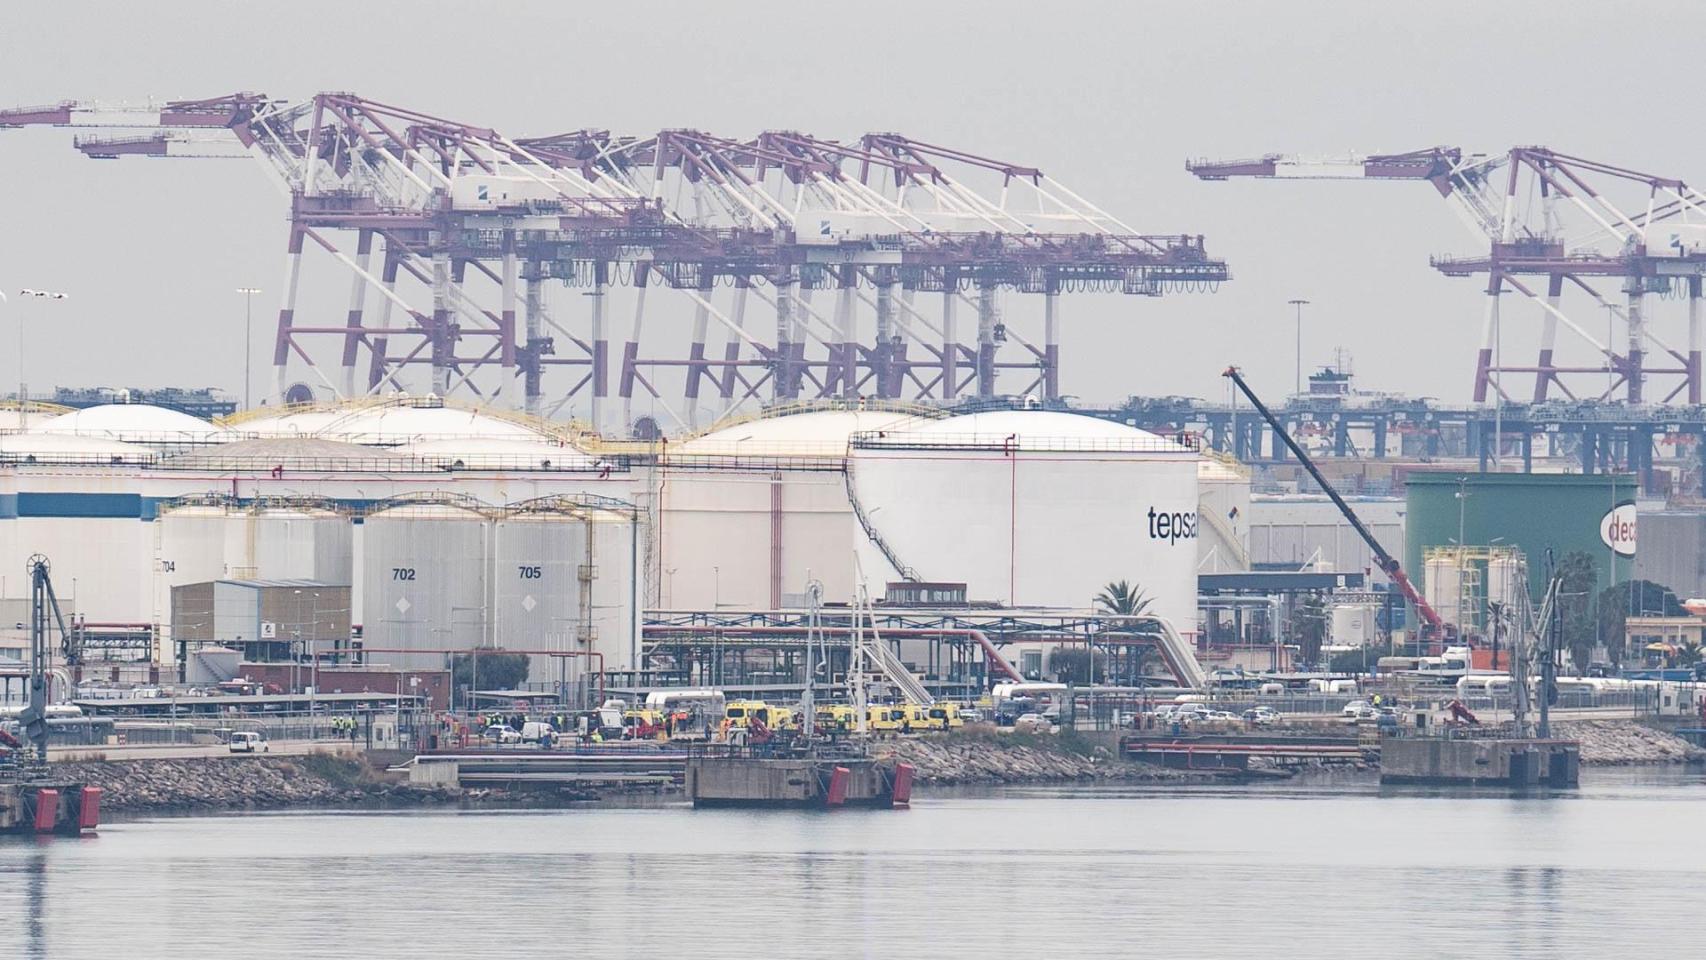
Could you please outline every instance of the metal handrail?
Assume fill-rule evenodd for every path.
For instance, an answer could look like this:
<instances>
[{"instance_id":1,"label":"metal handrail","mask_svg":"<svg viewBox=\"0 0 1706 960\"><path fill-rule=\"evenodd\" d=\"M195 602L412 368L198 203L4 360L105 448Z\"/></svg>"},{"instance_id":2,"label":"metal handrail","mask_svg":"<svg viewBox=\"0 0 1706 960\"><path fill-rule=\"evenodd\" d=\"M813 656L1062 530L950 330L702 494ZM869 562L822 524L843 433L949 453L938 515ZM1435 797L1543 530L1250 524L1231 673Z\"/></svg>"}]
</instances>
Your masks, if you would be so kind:
<instances>
[{"instance_id":1,"label":"metal handrail","mask_svg":"<svg viewBox=\"0 0 1706 960\"><path fill-rule=\"evenodd\" d=\"M766 406L760 410L729 415L719 419L698 436L702 436L745 423L807 413L831 411L856 411L889 412L927 419L944 419L952 414L941 407L896 399L870 398L849 400L824 398L798 400Z\"/></svg>"},{"instance_id":2,"label":"metal handrail","mask_svg":"<svg viewBox=\"0 0 1706 960\"><path fill-rule=\"evenodd\" d=\"M1187 436L1176 439L1161 437L1112 438L1108 437L1053 437L1022 434L1011 437L1002 437L987 433L968 433L962 434L926 433L899 430L895 431L860 431L850 437L850 446L854 449L963 449L1029 453L1095 453L1100 452L1190 454L1195 458L1201 440Z\"/></svg>"},{"instance_id":3,"label":"metal handrail","mask_svg":"<svg viewBox=\"0 0 1706 960\"><path fill-rule=\"evenodd\" d=\"M854 488L854 477L850 462L843 472L844 482L848 499L856 518L867 537L879 550L902 578L910 582L918 582L922 579L916 570L902 562L893 549L881 535L865 510Z\"/></svg>"},{"instance_id":4,"label":"metal handrail","mask_svg":"<svg viewBox=\"0 0 1706 960\"><path fill-rule=\"evenodd\" d=\"M158 455L150 453L103 454L89 453L5 452L0 454L0 465L50 466L55 465L119 465L142 466L157 465L160 459Z\"/></svg>"}]
</instances>

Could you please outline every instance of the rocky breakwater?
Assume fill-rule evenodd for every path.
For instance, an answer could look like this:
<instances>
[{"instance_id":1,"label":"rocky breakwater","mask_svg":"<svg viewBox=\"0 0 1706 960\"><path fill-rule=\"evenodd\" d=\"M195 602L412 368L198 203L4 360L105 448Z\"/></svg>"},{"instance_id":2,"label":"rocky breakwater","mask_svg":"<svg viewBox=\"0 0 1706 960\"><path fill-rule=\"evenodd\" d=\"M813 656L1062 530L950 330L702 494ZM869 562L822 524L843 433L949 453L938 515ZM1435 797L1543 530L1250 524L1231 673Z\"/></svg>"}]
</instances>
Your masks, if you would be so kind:
<instances>
[{"instance_id":1,"label":"rocky breakwater","mask_svg":"<svg viewBox=\"0 0 1706 960\"><path fill-rule=\"evenodd\" d=\"M1117 759L1111 747L1072 736L972 733L929 735L883 742L876 747L875 753L915 766L919 783L944 785L1104 781L1164 781L1192 779L1192 774Z\"/></svg>"},{"instance_id":2,"label":"rocky breakwater","mask_svg":"<svg viewBox=\"0 0 1706 960\"><path fill-rule=\"evenodd\" d=\"M1671 733L1630 720L1572 720L1552 723L1552 732L1555 737L1577 740L1581 743L1581 762L1587 765L1619 765L1706 762L1706 752Z\"/></svg>"},{"instance_id":3,"label":"rocky breakwater","mask_svg":"<svg viewBox=\"0 0 1706 960\"><path fill-rule=\"evenodd\" d=\"M460 792L418 788L390 781L360 758L314 755L273 758L256 757L69 761L55 764L55 773L103 787L103 808L126 812L325 806L379 803L414 804L457 800Z\"/></svg>"}]
</instances>

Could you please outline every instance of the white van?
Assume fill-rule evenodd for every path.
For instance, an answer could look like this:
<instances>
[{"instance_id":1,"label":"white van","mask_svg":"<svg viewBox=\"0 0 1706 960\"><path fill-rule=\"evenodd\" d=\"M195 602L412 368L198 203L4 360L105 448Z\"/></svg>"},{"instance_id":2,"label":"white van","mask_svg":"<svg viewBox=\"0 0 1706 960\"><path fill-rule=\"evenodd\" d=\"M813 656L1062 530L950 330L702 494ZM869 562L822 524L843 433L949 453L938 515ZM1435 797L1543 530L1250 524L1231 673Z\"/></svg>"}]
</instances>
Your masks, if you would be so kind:
<instances>
[{"instance_id":1,"label":"white van","mask_svg":"<svg viewBox=\"0 0 1706 960\"><path fill-rule=\"evenodd\" d=\"M270 752L270 747L263 734L256 732L244 731L231 734L228 744L229 752L234 753Z\"/></svg>"},{"instance_id":2,"label":"white van","mask_svg":"<svg viewBox=\"0 0 1706 960\"><path fill-rule=\"evenodd\" d=\"M521 741L525 743L548 743L556 737L557 733L550 723L535 721L526 721L523 726L520 737Z\"/></svg>"}]
</instances>

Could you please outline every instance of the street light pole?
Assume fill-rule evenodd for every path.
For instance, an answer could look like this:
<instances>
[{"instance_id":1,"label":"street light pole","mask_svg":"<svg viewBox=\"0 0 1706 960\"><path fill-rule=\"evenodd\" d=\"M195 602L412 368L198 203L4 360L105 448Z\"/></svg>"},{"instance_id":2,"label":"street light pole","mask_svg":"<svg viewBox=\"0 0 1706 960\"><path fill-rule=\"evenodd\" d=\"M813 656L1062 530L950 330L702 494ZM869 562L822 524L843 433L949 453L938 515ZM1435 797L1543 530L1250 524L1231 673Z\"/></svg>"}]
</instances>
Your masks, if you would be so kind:
<instances>
[{"instance_id":1,"label":"street light pole","mask_svg":"<svg viewBox=\"0 0 1706 960\"><path fill-rule=\"evenodd\" d=\"M18 360L19 370L18 413L20 431L26 427L27 388L27 369L25 363L25 335L24 318L21 313L18 318ZM21 296L38 299L57 300L67 300L67 295L60 292L24 288L19 291ZM0 300L5 299L0 293Z\"/></svg>"},{"instance_id":2,"label":"street light pole","mask_svg":"<svg viewBox=\"0 0 1706 960\"><path fill-rule=\"evenodd\" d=\"M251 405L252 328L252 297L262 292L258 287L245 286L236 288L236 292L245 295L245 333L244 380L244 410L250 409Z\"/></svg>"},{"instance_id":3,"label":"street light pole","mask_svg":"<svg viewBox=\"0 0 1706 960\"><path fill-rule=\"evenodd\" d=\"M1294 394L1301 396L1302 392L1301 385L1301 307L1311 303L1305 299L1290 299L1287 304L1294 306L1296 321L1296 364Z\"/></svg>"},{"instance_id":4,"label":"street light pole","mask_svg":"<svg viewBox=\"0 0 1706 960\"><path fill-rule=\"evenodd\" d=\"M318 664L317 639L319 593L315 591L308 594L314 619L304 640L304 649L311 655L310 672L309 705L309 740L315 739ZM301 621L301 603L305 599L303 590L297 588L294 592L296 603L297 638L302 638Z\"/></svg>"}]
</instances>

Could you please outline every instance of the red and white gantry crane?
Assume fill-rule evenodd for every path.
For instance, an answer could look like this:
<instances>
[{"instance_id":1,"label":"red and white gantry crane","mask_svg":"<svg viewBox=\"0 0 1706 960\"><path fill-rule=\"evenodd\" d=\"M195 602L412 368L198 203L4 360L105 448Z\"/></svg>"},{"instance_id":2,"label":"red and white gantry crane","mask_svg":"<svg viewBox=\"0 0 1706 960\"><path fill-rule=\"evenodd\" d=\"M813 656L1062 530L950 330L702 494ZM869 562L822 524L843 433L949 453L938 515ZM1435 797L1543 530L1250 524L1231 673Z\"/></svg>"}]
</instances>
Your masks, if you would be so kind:
<instances>
[{"instance_id":1,"label":"red and white gantry crane","mask_svg":"<svg viewBox=\"0 0 1706 960\"><path fill-rule=\"evenodd\" d=\"M1680 179L1643 172L1536 146L1523 146L1495 155L1469 154L1453 146L1396 154L1313 160L1274 153L1254 160L1188 162L1187 169L1200 178L1415 180L1431 182L1487 249L1483 255L1432 258L1432 265L1448 276L1486 276L1487 305L1474 382L1474 400L1486 403L1491 391L1509 399L1501 374L1533 374L1532 402L1546 401L1553 386L1567 396L1610 399L1620 391L1631 404L1651 401L1647 380L1663 378L1668 389L1659 402L1702 402L1702 277L1706 275L1706 197ZM1502 365L1494 358L1501 320L1500 296L1509 289L1537 305L1540 319L1539 349L1535 364ZM1686 300L1686 345L1679 348L1652 329L1653 296ZM1554 355L1560 327L1587 344L1602 361L1597 365L1562 366ZM1582 315L1584 305L1623 325L1623 342L1592 332L1599 326ZM1669 359L1654 365L1654 354Z\"/></svg>"}]
</instances>

